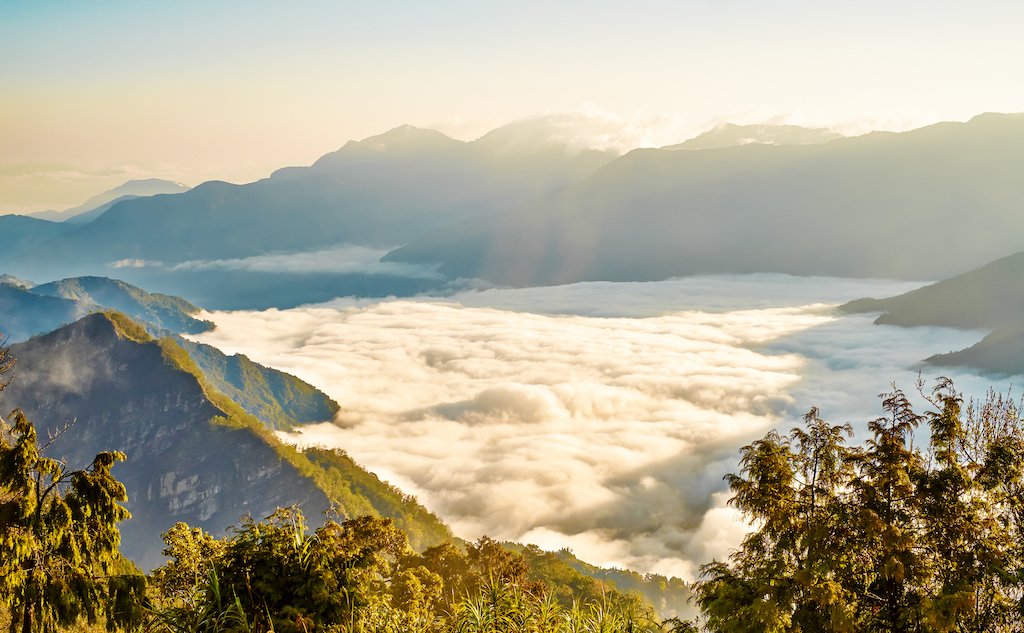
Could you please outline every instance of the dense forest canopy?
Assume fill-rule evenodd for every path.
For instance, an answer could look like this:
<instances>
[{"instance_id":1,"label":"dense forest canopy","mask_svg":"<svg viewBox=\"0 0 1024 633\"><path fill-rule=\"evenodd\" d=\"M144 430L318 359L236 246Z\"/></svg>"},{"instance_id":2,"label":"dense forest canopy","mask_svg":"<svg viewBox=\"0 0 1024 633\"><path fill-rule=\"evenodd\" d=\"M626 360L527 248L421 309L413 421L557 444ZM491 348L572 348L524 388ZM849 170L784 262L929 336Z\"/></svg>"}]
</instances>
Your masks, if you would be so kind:
<instances>
[{"instance_id":1,"label":"dense forest canopy","mask_svg":"<svg viewBox=\"0 0 1024 633\"><path fill-rule=\"evenodd\" d=\"M719 632L872 631L901 632L991 631L1024 631L1024 439L1019 408L1009 398L992 394L982 402L965 405L949 380L941 378L927 398L933 409L922 414L915 411L905 393L895 388L881 397L885 415L868 423L869 436L863 446L846 446L852 427L827 423L814 408L788 437L774 432L741 450L741 473L728 476L733 502L756 526L729 560L708 563L695 590L708 630Z\"/></svg>"}]
</instances>

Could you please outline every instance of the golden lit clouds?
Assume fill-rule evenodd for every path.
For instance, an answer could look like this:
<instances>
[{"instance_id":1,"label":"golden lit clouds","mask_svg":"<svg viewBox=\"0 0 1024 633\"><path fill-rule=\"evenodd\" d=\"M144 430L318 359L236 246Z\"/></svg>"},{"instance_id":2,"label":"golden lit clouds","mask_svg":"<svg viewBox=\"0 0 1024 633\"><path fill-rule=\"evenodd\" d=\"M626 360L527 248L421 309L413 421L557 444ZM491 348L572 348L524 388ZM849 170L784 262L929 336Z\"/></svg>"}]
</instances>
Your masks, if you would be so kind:
<instances>
[{"instance_id":1,"label":"golden lit clouds","mask_svg":"<svg viewBox=\"0 0 1024 633\"><path fill-rule=\"evenodd\" d=\"M878 414L872 400L894 380L912 389L915 362L939 349L964 347L976 341L980 334L932 328L874 327L871 315L839 318L819 301L833 303L866 295L888 296L908 290L916 284L764 275L701 277L646 283L586 283L557 287L469 291L449 298L393 301L341 299L324 306L257 312L221 312L210 315L218 329L198 337L229 352L244 352L259 362L289 371L323 389L343 405L336 423L305 427L295 441L341 446L367 468L418 497L468 539L484 534L554 547L570 546L587 561L693 577L696 564L727 554L744 530L725 502L723 475L736 468L737 448L773 426L789 429L812 404L829 405L824 415L836 422L849 420L858 428ZM957 384L971 393L982 393L990 379L957 374Z\"/></svg>"},{"instance_id":2,"label":"golden lit clouds","mask_svg":"<svg viewBox=\"0 0 1024 633\"><path fill-rule=\"evenodd\" d=\"M684 456L707 452L728 438L741 442L770 425L780 400L797 379L802 360L794 355L764 356L743 346L830 320L817 309L774 309L724 314L684 313L644 319L536 315L437 303L398 301L342 310L325 309L215 314L218 330L202 339L301 374L345 405L337 426L312 427L297 439L343 446L360 462L414 494L452 523L459 535L517 538L541 528L582 538L577 516L609 512L629 501L631 489L641 486L647 495L675 495L665 475L633 476ZM699 510L696 517L682 517L656 529L695 531L700 525ZM620 563L650 567L649 552L629 551ZM607 529L619 529L618 519L607 518ZM646 518L629 529L645 531Z\"/></svg>"}]
</instances>

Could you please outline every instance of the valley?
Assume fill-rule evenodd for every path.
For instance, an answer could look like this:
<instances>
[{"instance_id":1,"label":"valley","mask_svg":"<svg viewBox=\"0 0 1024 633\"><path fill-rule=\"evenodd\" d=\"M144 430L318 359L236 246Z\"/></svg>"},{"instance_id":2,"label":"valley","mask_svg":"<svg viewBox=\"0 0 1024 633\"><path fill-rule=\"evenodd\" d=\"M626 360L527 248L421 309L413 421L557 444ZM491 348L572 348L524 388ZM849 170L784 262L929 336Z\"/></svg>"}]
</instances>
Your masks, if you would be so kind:
<instances>
[{"instance_id":1,"label":"valley","mask_svg":"<svg viewBox=\"0 0 1024 633\"><path fill-rule=\"evenodd\" d=\"M16 343L11 352L26 359L5 399L53 425L72 419L82 438L77 459L106 442L131 454L125 473L140 519L126 524L125 551L144 566L157 565L154 537L179 517L217 532L248 511L259 517L295 501L313 518L332 505L348 516L367 511L392 516L421 548L453 535L470 541L484 536L574 551L592 563L695 580L704 561L729 555L749 528L725 503L723 475L736 467L736 450L771 428L784 428L821 401L862 433L884 379L910 389L917 377L953 376L968 398L1008 389L1023 368L1017 361L1017 254L940 283L784 274L798 272L919 276L947 270L909 265L921 257L860 241L858 259L875 267L844 268L829 235L849 240L860 232L809 222L805 211L763 211L764 222L799 221L802 249L771 244L770 253L800 257L796 265L740 257L759 253L742 242L767 230L748 216L726 235L671 220L661 209L693 207L705 216L720 203L747 214L755 207L726 193L769 182L780 192L794 190L778 183L812 168L823 196L857 206L874 204L838 192L821 170L867 169L878 155L906 167L915 152L987 147L1019 128L1016 116L984 115L968 122L852 139L791 126L729 127L663 150L614 154L532 146L517 139L515 125L466 144L410 125L348 145L305 168L285 168L264 181L240 186L212 182L190 189L159 183L125 184L64 214L0 218L17 231L0 292L0 329ZM672 244L678 262L630 237L623 261L653 256L668 267L617 268L615 250L590 241L591 254L558 245L560 271L545 269L552 256L527 250L561 234L536 218L567 224L569 197L600 199L603 210L573 234L609 230L638 194L653 215L636 226L656 227L667 244L694 234L725 260ZM496 238L515 247L517 260L502 259L497 278L482 268L453 268L464 247L443 241L462 234L496 258L502 250L468 229L512 223L546 235ZM1009 175L978 167L985 179L961 177L957 186L987 196L989 213L1006 223L1014 190ZM267 464L207 471L234 440L214 439L230 430L266 456ZM181 377L159 376L160 354L170 369L195 376L190 396L179 389L135 403L133 394ZM152 293L108 276L70 277L41 285L24 279L56 270L106 272L186 297ZM113 309L139 321L145 333L125 336L106 314ZM354 493L327 473L339 469L383 492ZM868 256L876 246L899 256L902 265ZM130 245L130 249L84 249L82 242ZM889 174L894 184L914 191L914 178ZM327 448L313 460L291 446ZM162 187L156 195L123 194L143 186ZM116 372L143 362L127 384ZM443 235L440 257L422 249ZM955 268L983 257L963 250ZM173 423L160 416L180 410L189 415ZM287 214L295 233L275 230ZM403 507L408 493L426 505ZM532 182L510 197L512 183ZM411 243L390 253L382 244ZM133 414L151 426L131 427ZM218 236L205 245L193 236Z\"/></svg>"}]
</instances>

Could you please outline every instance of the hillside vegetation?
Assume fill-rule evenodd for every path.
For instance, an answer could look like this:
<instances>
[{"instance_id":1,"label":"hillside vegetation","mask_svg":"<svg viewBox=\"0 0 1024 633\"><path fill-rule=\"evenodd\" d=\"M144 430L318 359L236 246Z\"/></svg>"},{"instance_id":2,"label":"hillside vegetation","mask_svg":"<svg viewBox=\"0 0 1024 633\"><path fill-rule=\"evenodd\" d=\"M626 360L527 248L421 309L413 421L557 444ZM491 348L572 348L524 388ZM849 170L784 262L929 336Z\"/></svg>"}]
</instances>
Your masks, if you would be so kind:
<instances>
[{"instance_id":1,"label":"hillside vegetation","mask_svg":"<svg viewBox=\"0 0 1024 633\"><path fill-rule=\"evenodd\" d=\"M59 330L12 347L11 353L19 359L14 381L3 394L5 407L21 407L31 419L40 421L42 432L55 433L70 423L69 430L59 435L49 448L50 454L72 463L86 461L97 452L114 447L128 455L115 471L128 490L131 519L122 527L123 552L148 570L161 562L159 534L180 520L219 534L246 513L264 517L280 506L298 505L315 521L333 506L340 517L385 513L410 533L413 545L422 548L451 538L446 526L414 501L360 468L345 456L317 454L316 462L290 446L282 444L266 424L216 388L182 347L170 338L154 339L143 327L123 315L111 312L93 314ZM248 401L253 410L312 410L324 404L322 395L310 394L306 404Z\"/></svg>"}]
</instances>

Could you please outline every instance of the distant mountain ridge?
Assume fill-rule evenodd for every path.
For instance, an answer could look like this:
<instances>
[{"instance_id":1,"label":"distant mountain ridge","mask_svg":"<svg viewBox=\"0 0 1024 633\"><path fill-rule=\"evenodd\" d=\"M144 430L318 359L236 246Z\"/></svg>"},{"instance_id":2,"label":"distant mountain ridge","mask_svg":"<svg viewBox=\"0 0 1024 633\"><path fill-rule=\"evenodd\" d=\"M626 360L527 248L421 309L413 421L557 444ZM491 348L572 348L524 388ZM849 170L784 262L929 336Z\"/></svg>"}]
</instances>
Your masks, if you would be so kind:
<instances>
[{"instance_id":1,"label":"distant mountain ridge","mask_svg":"<svg viewBox=\"0 0 1024 633\"><path fill-rule=\"evenodd\" d=\"M213 328L211 323L194 318L199 308L177 297L148 292L119 280L102 277L78 277L37 285L20 282L0 283L0 331L14 341L23 340L31 336L48 332L93 312L109 309L120 311L144 323L152 332L199 333Z\"/></svg>"},{"instance_id":2,"label":"distant mountain ridge","mask_svg":"<svg viewBox=\"0 0 1024 633\"><path fill-rule=\"evenodd\" d=\"M635 150L596 171L592 177L541 200L425 235L388 254L384 260L437 265L448 278L481 278L496 284L517 286L558 284L592 280L639 281L694 274L776 272L793 274L922 279L951 275L982 264L995 254L1016 252L1024 243L1024 214L1019 213L1024 187L1016 167L1024 162L1024 114L985 114L964 123L942 123L903 133L875 133L812 145L748 145L708 150Z\"/></svg>"},{"instance_id":3,"label":"distant mountain ridge","mask_svg":"<svg viewBox=\"0 0 1024 633\"><path fill-rule=\"evenodd\" d=\"M429 231L521 203L580 180L617 156L613 152L573 151L561 146L532 146L513 151L489 145L486 141L462 142L433 131L403 125L384 134L349 143L308 166L279 169L268 178L241 186L212 180L179 195L146 197L119 201L93 221L60 235L41 235L42 250L14 248L0 255L0 266L23 276L53 276L68 271L98 270L118 260L153 260L170 263L198 260L239 258L267 253L308 250L346 243L390 248Z\"/></svg>"},{"instance_id":4,"label":"distant mountain ridge","mask_svg":"<svg viewBox=\"0 0 1024 633\"><path fill-rule=\"evenodd\" d=\"M989 334L976 344L966 349L932 356L925 360L932 365L970 367L986 373L1024 375L1024 251L990 263L982 267L895 297L884 299L865 298L852 301L839 308L846 313L882 312L874 323L903 326L939 326L990 330Z\"/></svg>"},{"instance_id":5,"label":"distant mountain ridge","mask_svg":"<svg viewBox=\"0 0 1024 633\"><path fill-rule=\"evenodd\" d=\"M927 325L966 328L994 328L1012 324L1024 319L1024 251L991 262L981 267L894 297L883 299L866 298L848 302L840 309L850 313L883 312L875 321L879 324L910 326Z\"/></svg>"},{"instance_id":6,"label":"distant mountain ridge","mask_svg":"<svg viewBox=\"0 0 1024 633\"><path fill-rule=\"evenodd\" d=\"M4 238L9 258L14 259L14 253L37 253L36 249L56 236L75 229L73 225L22 215L0 215L0 234ZM5 256L0 252L0 260ZM27 277L32 275L23 275Z\"/></svg>"},{"instance_id":7,"label":"distant mountain ridge","mask_svg":"<svg viewBox=\"0 0 1024 633\"><path fill-rule=\"evenodd\" d=\"M828 128L810 128L794 125L781 125L763 124L741 125L725 123L686 141L661 148L667 150L692 150L715 149L753 144L784 145L812 145L825 143L845 136Z\"/></svg>"},{"instance_id":8,"label":"distant mountain ridge","mask_svg":"<svg viewBox=\"0 0 1024 633\"><path fill-rule=\"evenodd\" d=\"M114 188L96 195L79 205L75 207L61 211L44 211L31 214L34 218L58 222L69 222L77 224L87 223L104 212L117 202L140 197L162 194L173 194L185 192L190 188L180 183L156 178L130 180Z\"/></svg>"},{"instance_id":9,"label":"distant mountain ridge","mask_svg":"<svg viewBox=\"0 0 1024 633\"><path fill-rule=\"evenodd\" d=\"M1012 114L984 114L963 123L943 123L905 132L830 139L834 132L781 126L728 126L670 149L635 150L623 156L549 142L544 129L505 127L469 143L408 125L344 146L306 167L284 167L262 181L241 185L210 181L182 194L121 200L92 222L78 227L13 216L0 218L0 230L14 236L9 249L0 250L0 270L30 278L116 273L138 284L231 308L292 306L342 295L399 296L443 289L448 282L464 278L511 286L562 284L580 281L642 281L697 274L776 272L803 275L922 279L947 277L1024 247L1024 217L1018 210L1024 186L1015 166L1024 163L1024 117ZM203 271L175 264L244 259L270 253L288 256L342 245L391 250L383 259L439 272L443 278L406 277L375 271L292 273L238 269Z\"/></svg>"},{"instance_id":10,"label":"distant mountain ridge","mask_svg":"<svg viewBox=\"0 0 1024 633\"><path fill-rule=\"evenodd\" d=\"M298 424L333 420L340 408L338 403L316 388L290 374L261 365L241 354L227 355L212 346L175 337L174 342L183 349L214 387L261 421L269 428L276 430L291 430Z\"/></svg>"}]
</instances>

